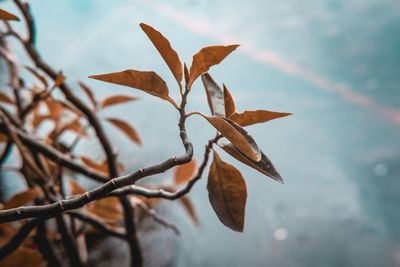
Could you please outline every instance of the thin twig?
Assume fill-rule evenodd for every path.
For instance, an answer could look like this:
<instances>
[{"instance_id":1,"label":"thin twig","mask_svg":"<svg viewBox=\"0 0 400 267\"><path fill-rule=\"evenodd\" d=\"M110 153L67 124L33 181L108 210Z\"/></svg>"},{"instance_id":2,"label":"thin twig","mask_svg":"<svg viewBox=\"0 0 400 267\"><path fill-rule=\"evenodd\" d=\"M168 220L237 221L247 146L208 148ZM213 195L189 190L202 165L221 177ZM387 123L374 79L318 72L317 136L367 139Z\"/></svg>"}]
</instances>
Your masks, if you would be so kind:
<instances>
[{"instance_id":1,"label":"thin twig","mask_svg":"<svg viewBox=\"0 0 400 267\"><path fill-rule=\"evenodd\" d=\"M178 236L180 236L180 232L178 228L173 224L169 222L164 218L163 219L160 215L159 216L155 210L149 207L144 203L140 201L140 202L137 203L137 206L139 206L143 212L144 212L152 218L153 218L154 221L165 227L170 229Z\"/></svg>"}]
</instances>

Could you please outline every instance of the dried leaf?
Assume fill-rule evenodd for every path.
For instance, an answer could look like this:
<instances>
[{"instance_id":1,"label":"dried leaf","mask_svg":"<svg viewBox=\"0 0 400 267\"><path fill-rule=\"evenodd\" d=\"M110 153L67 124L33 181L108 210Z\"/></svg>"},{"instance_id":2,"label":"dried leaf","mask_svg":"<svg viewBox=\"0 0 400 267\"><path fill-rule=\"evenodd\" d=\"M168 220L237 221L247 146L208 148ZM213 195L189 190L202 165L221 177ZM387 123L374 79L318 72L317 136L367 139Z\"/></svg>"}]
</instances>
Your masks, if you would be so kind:
<instances>
[{"instance_id":1,"label":"dried leaf","mask_svg":"<svg viewBox=\"0 0 400 267\"><path fill-rule=\"evenodd\" d=\"M92 104L94 108L97 107L97 102L92 91L88 86L81 82L78 82L78 84L88 97Z\"/></svg>"},{"instance_id":2,"label":"dried leaf","mask_svg":"<svg viewBox=\"0 0 400 267\"><path fill-rule=\"evenodd\" d=\"M137 98L132 96L126 95L113 95L115 96L111 96L104 99L101 104L102 108L105 108L110 106L127 102L136 100Z\"/></svg>"},{"instance_id":3,"label":"dried leaf","mask_svg":"<svg viewBox=\"0 0 400 267\"><path fill-rule=\"evenodd\" d=\"M126 122L119 119L113 118L106 118L106 120L113 124L115 126L124 133L134 142L140 146L141 145L141 141L135 130Z\"/></svg>"},{"instance_id":4,"label":"dried leaf","mask_svg":"<svg viewBox=\"0 0 400 267\"><path fill-rule=\"evenodd\" d=\"M180 202L184 208L185 210L189 215L195 225L198 226L199 224L199 220L192 204L189 198L185 196L181 198L180 197Z\"/></svg>"},{"instance_id":5,"label":"dried leaf","mask_svg":"<svg viewBox=\"0 0 400 267\"><path fill-rule=\"evenodd\" d=\"M185 84L188 85L189 81L189 71L186 65L186 63L184 63L184 72Z\"/></svg>"},{"instance_id":6,"label":"dried leaf","mask_svg":"<svg viewBox=\"0 0 400 267\"><path fill-rule=\"evenodd\" d=\"M140 22L140 26L149 38L158 51L165 61L170 69L179 85L180 85L182 78L182 64L176 51L171 47L170 43L161 33L150 26Z\"/></svg>"},{"instance_id":7,"label":"dried leaf","mask_svg":"<svg viewBox=\"0 0 400 267\"><path fill-rule=\"evenodd\" d=\"M254 141L245 130L233 122L228 119L222 117L214 116L209 116L201 115L205 118L225 137L231 142L243 153L247 156L255 161L259 161L261 158L261 154L257 146Z\"/></svg>"},{"instance_id":8,"label":"dried leaf","mask_svg":"<svg viewBox=\"0 0 400 267\"><path fill-rule=\"evenodd\" d=\"M108 198L103 198L99 200L94 201L92 205L89 205L88 210L90 212L95 214L101 218L110 220L119 219L123 217L120 208L120 203L117 197L106 197Z\"/></svg>"},{"instance_id":9,"label":"dried leaf","mask_svg":"<svg viewBox=\"0 0 400 267\"><path fill-rule=\"evenodd\" d=\"M64 106L58 101L51 97L50 97L45 100L45 101L48 111L48 119L50 119L56 122L60 119L61 115L62 114L64 110Z\"/></svg>"},{"instance_id":10,"label":"dried leaf","mask_svg":"<svg viewBox=\"0 0 400 267\"><path fill-rule=\"evenodd\" d=\"M177 166L175 169L174 176L174 181L176 185L178 185L186 182L191 178L192 178L195 173L196 169L196 163L195 159L192 159L191 161L185 164Z\"/></svg>"},{"instance_id":11,"label":"dried leaf","mask_svg":"<svg viewBox=\"0 0 400 267\"><path fill-rule=\"evenodd\" d=\"M146 92L152 95L159 97L172 103L177 106L173 99L170 98L168 88L165 82L159 75L152 71L139 71L130 69L125 71L106 74L88 76L91 78L107 82L121 85L129 87L138 89Z\"/></svg>"},{"instance_id":12,"label":"dried leaf","mask_svg":"<svg viewBox=\"0 0 400 267\"><path fill-rule=\"evenodd\" d=\"M262 152L261 153L262 157L260 161L256 162L252 160L247 157L233 146L232 144L220 144L219 146L226 152L236 159L245 164L270 177L271 178L283 184L284 182L280 175L275 168L272 163L266 155Z\"/></svg>"},{"instance_id":13,"label":"dried leaf","mask_svg":"<svg viewBox=\"0 0 400 267\"><path fill-rule=\"evenodd\" d=\"M233 121L229 119L225 118L224 118L227 122L233 126L245 139L247 143L248 143L252 150L257 156L258 160L257 161L261 159L261 151L256 142L252 137L244 128L237 124Z\"/></svg>"},{"instance_id":14,"label":"dried leaf","mask_svg":"<svg viewBox=\"0 0 400 267\"><path fill-rule=\"evenodd\" d=\"M85 165L94 170L105 176L109 176L109 170L107 161L105 160L101 162L98 162L94 161L87 157L83 156L80 157L80 158ZM117 165L119 171L122 172L126 169L125 168L122 164L118 162Z\"/></svg>"},{"instance_id":15,"label":"dried leaf","mask_svg":"<svg viewBox=\"0 0 400 267\"><path fill-rule=\"evenodd\" d=\"M76 181L70 179L69 182L70 190L70 194L71 196L84 194L87 190L81 185Z\"/></svg>"},{"instance_id":16,"label":"dried leaf","mask_svg":"<svg viewBox=\"0 0 400 267\"><path fill-rule=\"evenodd\" d=\"M102 175L109 176L109 173L108 166L106 162L107 161L100 162L96 162L87 157L84 156L80 157L80 158L85 165L94 170L102 174Z\"/></svg>"},{"instance_id":17,"label":"dried leaf","mask_svg":"<svg viewBox=\"0 0 400 267\"><path fill-rule=\"evenodd\" d=\"M238 124L244 127L245 126L251 125L253 124L266 122L275 119L291 115L294 115L291 113L287 113L270 111L266 110L257 110L255 111L246 111L242 113L233 113L229 118L234 121Z\"/></svg>"},{"instance_id":18,"label":"dried leaf","mask_svg":"<svg viewBox=\"0 0 400 267\"><path fill-rule=\"evenodd\" d=\"M25 70L26 69L38 79L44 86L46 89L48 86L48 84L46 78L42 75L37 72L32 68L28 66L25 66Z\"/></svg>"},{"instance_id":19,"label":"dried leaf","mask_svg":"<svg viewBox=\"0 0 400 267\"><path fill-rule=\"evenodd\" d=\"M1 247L10 240L15 233L15 229L12 227L11 223L2 223L4 224L0 224L0 247Z\"/></svg>"},{"instance_id":20,"label":"dried leaf","mask_svg":"<svg viewBox=\"0 0 400 267\"><path fill-rule=\"evenodd\" d=\"M207 98L210 109L212 115L221 116L225 116L224 97L222 89L219 87L208 73L206 73L201 75L202 80L205 90L206 90Z\"/></svg>"},{"instance_id":21,"label":"dried leaf","mask_svg":"<svg viewBox=\"0 0 400 267\"><path fill-rule=\"evenodd\" d=\"M0 133L0 143L3 143L8 141L8 136L2 133Z\"/></svg>"},{"instance_id":22,"label":"dried leaf","mask_svg":"<svg viewBox=\"0 0 400 267\"><path fill-rule=\"evenodd\" d=\"M13 195L8 201L4 203L4 209L10 209L25 205L26 204L32 201L38 196L40 195L41 191L39 188L33 188L26 191Z\"/></svg>"},{"instance_id":23,"label":"dried leaf","mask_svg":"<svg viewBox=\"0 0 400 267\"><path fill-rule=\"evenodd\" d=\"M19 18L16 16L4 10L0 9L0 19L3 20L14 20L19 21Z\"/></svg>"},{"instance_id":24,"label":"dried leaf","mask_svg":"<svg viewBox=\"0 0 400 267\"><path fill-rule=\"evenodd\" d=\"M231 114L235 113L235 104L232 96L229 91L225 85L226 84L223 84L224 92L224 99L225 113L225 117L229 118Z\"/></svg>"},{"instance_id":25,"label":"dried leaf","mask_svg":"<svg viewBox=\"0 0 400 267\"><path fill-rule=\"evenodd\" d=\"M212 206L218 217L223 224L235 231L243 232L245 209L247 194L246 184L240 172L236 168L229 164L222 161L214 149L214 158L209 173L207 187L209 194L209 199Z\"/></svg>"},{"instance_id":26,"label":"dried leaf","mask_svg":"<svg viewBox=\"0 0 400 267\"><path fill-rule=\"evenodd\" d=\"M58 87L62 84L64 83L66 77L61 74L59 74L56 78L53 85L52 85L51 89Z\"/></svg>"},{"instance_id":27,"label":"dried leaf","mask_svg":"<svg viewBox=\"0 0 400 267\"><path fill-rule=\"evenodd\" d=\"M57 137L59 136L64 132L69 130L70 131L74 132L79 135L86 137L88 136L87 132L86 131L82 126L79 121L80 118L74 118L69 121L64 123L60 126L58 130L56 129L57 132L55 136L53 137Z\"/></svg>"},{"instance_id":28,"label":"dried leaf","mask_svg":"<svg viewBox=\"0 0 400 267\"><path fill-rule=\"evenodd\" d=\"M46 263L41 254L38 250L30 248L23 247L21 246L14 251L3 259L2 260L0 264L0 267L18 267L22 266L27 267L40 267L45 265Z\"/></svg>"},{"instance_id":29,"label":"dried leaf","mask_svg":"<svg viewBox=\"0 0 400 267\"><path fill-rule=\"evenodd\" d=\"M6 93L0 92L0 102L1 102L8 104L12 104L13 106L14 102L14 101L5 94Z\"/></svg>"},{"instance_id":30,"label":"dried leaf","mask_svg":"<svg viewBox=\"0 0 400 267\"><path fill-rule=\"evenodd\" d=\"M197 79L199 75L208 71L211 66L218 64L227 56L240 45L229 45L227 46L210 46L202 48L198 53L193 56L192 64L190 68L189 87L190 89L193 82Z\"/></svg>"}]
</instances>

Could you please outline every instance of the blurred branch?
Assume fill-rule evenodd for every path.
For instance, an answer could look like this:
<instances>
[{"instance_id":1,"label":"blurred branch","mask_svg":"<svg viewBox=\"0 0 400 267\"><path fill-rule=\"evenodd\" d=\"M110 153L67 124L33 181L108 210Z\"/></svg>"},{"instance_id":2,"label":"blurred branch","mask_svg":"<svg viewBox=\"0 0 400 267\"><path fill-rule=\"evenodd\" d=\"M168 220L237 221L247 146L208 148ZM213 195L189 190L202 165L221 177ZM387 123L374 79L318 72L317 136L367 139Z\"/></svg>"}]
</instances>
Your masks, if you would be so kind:
<instances>
[{"instance_id":1,"label":"blurred branch","mask_svg":"<svg viewBox=\"0 0 400 267\"><path fill-rule=\"evenodd\" d=\"M152 218L153 218L154 221L165 227L170 229L178 236L180 236L180 232L178 228L173 224L169 222L165 219L158 215L156 211L153 209L149 207L144 203L140 201L138 201L137 206L141 208L142 211Z\"/></svg>"}]
</instances>

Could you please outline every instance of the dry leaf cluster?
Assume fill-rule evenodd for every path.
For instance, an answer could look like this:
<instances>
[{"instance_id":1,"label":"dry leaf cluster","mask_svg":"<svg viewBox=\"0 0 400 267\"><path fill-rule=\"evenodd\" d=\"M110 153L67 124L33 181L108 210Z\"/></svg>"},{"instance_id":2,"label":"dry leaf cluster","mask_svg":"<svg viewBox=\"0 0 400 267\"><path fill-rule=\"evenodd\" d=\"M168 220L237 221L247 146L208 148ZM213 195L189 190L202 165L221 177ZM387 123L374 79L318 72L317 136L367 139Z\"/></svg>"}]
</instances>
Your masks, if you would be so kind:
<instances>
[{"instance_id":1,"label":"dry leaf cluster","mask_svg":"<svg viewBox=\"0 0 400 267\"><path fill-rule=\"evenodd\" d=\"M125 173L125 167L121 164L105 128L107 123L119 130L134 145L143 145L139 134L132 125L118 117L102 117L102 110L117 105L128 105L137 100L137 96L116 94L98 101L94 90L81 81L75 85L60 72L56 71L43 60L36 48L34 22L28 4L14 0L27 30L27 36L23 37L14 28L13 20L20 20L17 16L0 9L0 17L5 28L0 33L0 56L7 65L9 77L8 88L0 93L0 140L1 144L0 165L3 171L15 171L24 178L27 188L2 203L0 213L0 266L66 266L85 266L90 252L85 240L89 235L111 236L129 242L131 266L142 266L143 260L141 248L137 236L138 225L144 220L151 219L179 235L179 229L157 213L157 206L164 200L178 200L195 225L201 224L193 205L187 195L206 170L211 152L213 156L209 169L207 188L211 206L221 222L232 230L242 232L244 227L247 192L245 179L237 168L221 159L217 150L226 152L233 159L241 162L283 184L281 177L271 162L244 127L287 116L292 114L265 110L237 112L234 99L225 84L221 88L209 74L210 68L222 62L238 45L204 47L194 55L190 68L183 64L168 40L157 30L141 22L140 26L162 57L175 78L180 95L178 100L171 97L167 83L155 72L129 69L117 72L89 76L93 79L137 89L170 103L179 114L178 131L186 153L168 159L155 165L144 167L131 173ZM186 132L186 120L195 115L203 117L208 124L216 130L216 135L207 142L203 158L196 161L193 157L194 149ZM196 111L186 112L186 106L193 84L200 76L202 80L210 110L209 116ZM143 186L134 185L137 181L146 177L164 172L173 168L173 178L170 184ZM96 139L103 152L103 159L99 161L97 155L76 153L76 148L83 138ZM10 41L12 37L21 43L34 65L22 68L15 59ZM20 166L7 166L7 159L14 146ZM88 178L99 183L95 188L85 188L80 181ZM29 85L24 82L24 75L29 75L36 81ZM78 87L85 96L85 100L80 99L76 94ZM61 92L62 97L56 97L55 91Z\"/></svg>"}]
</instances>

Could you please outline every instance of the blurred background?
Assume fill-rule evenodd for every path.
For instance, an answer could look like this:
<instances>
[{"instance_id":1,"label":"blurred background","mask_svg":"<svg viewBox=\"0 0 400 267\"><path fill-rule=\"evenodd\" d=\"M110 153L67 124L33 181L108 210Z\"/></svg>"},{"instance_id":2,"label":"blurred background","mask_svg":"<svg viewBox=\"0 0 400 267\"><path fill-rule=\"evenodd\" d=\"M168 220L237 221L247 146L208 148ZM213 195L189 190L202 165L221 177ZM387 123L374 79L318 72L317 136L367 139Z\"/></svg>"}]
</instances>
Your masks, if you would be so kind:
<instances>
[{"instance_id":1,"label":"blurred background","mask_svg":"<svg viewBox=\"0 0 400 267\"><path fill-rule=\"evenodd\" d=\"M181 229L182 235L178 238L170 231L159 226L143 225L141 237L148 266L400 266L400 2L393 0L310 1L306 0L288 1L256 0L252 1L224 0L120 0L116 1L96 0L30 1L37 28L37 45L45 59L56 68L62 69L70 83L80 80L90 85L99 99L117 92L139 96L141 100L105 111L101 116L118 116L131 122L143 140L143 147L137 147L115 129L105 125L120 153L120 158L129 171L154 163L182 152L177 125L178 113L167 103L135 90L87 79L88 75L121 71L126 69L153 70L166 80L172 96L177 99L178 93L173 76L138 24L144 22L156 28L168 38L182 60L190 66L193 53L208 45L241 43L240 47L219 65L212 68L210 72L219 84L225 83L235 99L237 110L262 109L295 113L292 116L248 127L264 153L269 156L286 182L282 185L235 161L221 151L220 156L241 170L247 182L248 196L244 234L233 232L221 224L209 204L205 176L194 188L190 195L200 220L200 227L195 227L179 204L165 202L158 210ZM203 154L203 145L215 132L203 119L193 116L188 121L188 133L197 148L195 155L199 162ZM202 83L197 80L189 97L189 110L209 111ZM81 153L100 152L94 143L82 142L78 149ZM146 180L152 183L172 180L172 171ZM15 8L7 1L3 5L13 12ZM76 86L77 93L84 96Z\"/></svg>"}]
</instances>

